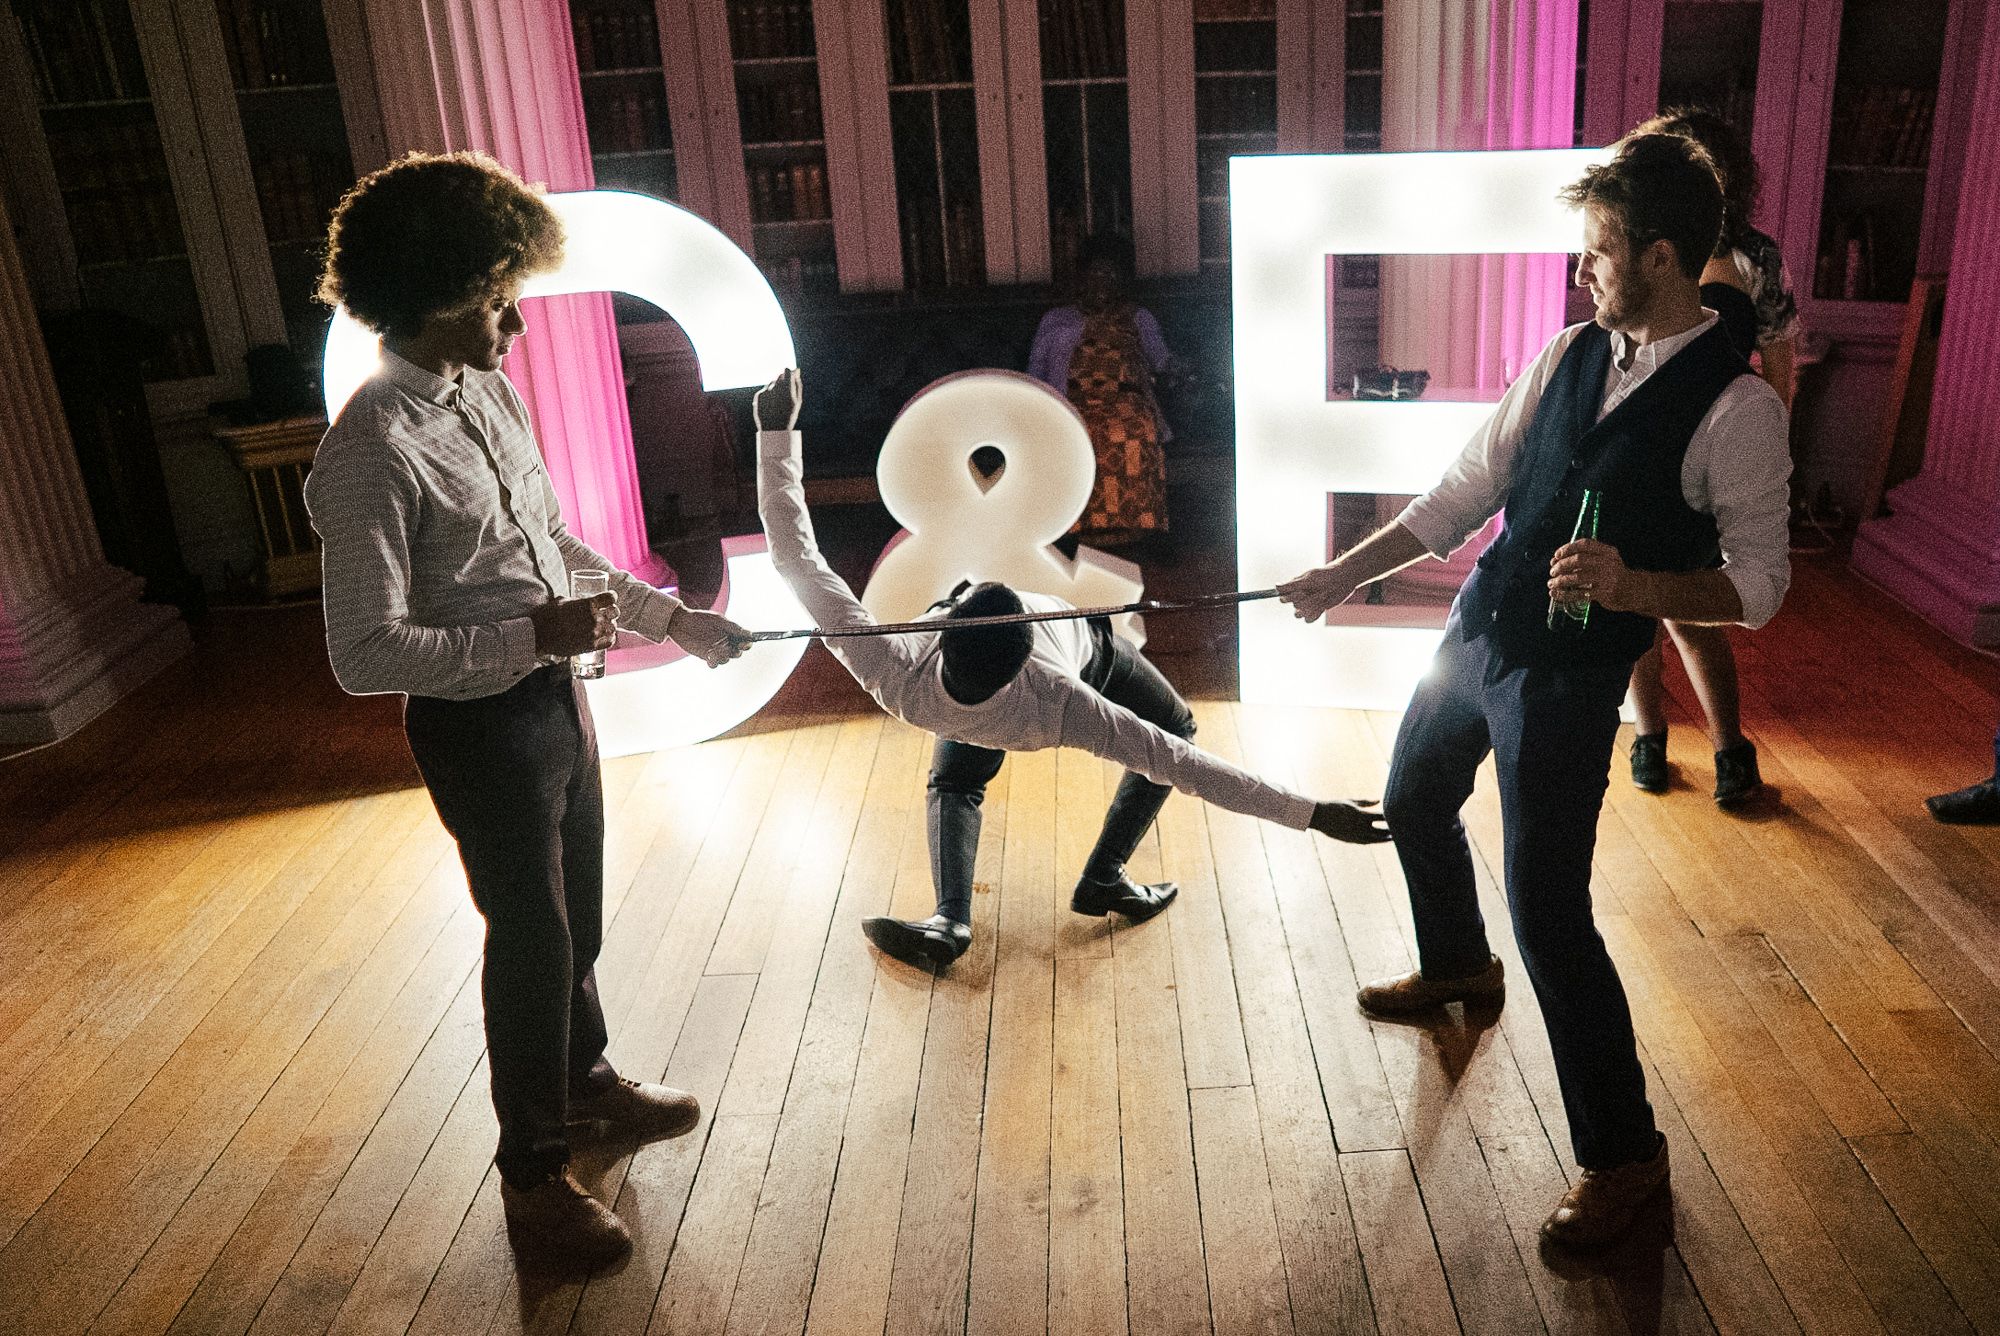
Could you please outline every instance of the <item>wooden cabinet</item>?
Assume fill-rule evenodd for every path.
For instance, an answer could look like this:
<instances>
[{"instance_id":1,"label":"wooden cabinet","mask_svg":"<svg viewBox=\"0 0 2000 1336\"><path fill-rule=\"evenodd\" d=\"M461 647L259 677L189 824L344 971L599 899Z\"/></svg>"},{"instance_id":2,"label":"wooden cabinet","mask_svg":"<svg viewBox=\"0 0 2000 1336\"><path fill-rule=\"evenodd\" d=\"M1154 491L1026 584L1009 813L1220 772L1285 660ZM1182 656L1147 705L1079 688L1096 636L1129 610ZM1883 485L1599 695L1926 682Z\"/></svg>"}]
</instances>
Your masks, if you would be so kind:
<instances>
[{"instance_id":1,"label":"wooden cabinet","mask_svg":"<svg viewBox=\"0 0 2000 1336\"><path fill-rule=\"evenodd\" d=\"M1725 111L1748 129L1764 180L1756 224L1781 243L1808 330L1827 345L1826 358L1801 380L1794 425L1800 459L1798 489L1808 500L1825 496L1836 516L1853 517L1866 489L1864 460L1884 410L1895 343L1915 276L1948 267L1978 31L1988 0L1589 0L1582 140L1606 143L1663 105L1698 102Z\"/></svg>"}]
</instances>

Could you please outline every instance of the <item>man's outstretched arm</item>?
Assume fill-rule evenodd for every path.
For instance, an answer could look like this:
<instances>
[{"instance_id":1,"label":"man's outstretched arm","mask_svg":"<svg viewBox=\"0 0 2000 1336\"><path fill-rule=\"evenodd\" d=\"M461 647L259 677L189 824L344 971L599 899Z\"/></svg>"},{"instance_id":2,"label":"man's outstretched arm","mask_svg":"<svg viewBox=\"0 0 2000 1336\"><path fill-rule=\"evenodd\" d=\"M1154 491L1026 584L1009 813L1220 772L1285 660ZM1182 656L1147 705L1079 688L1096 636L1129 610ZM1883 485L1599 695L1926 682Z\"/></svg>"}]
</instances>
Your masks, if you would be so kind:
<instances>
[{"instance_id":1,"label":"man's outstretched arm","mask_svg":"<svg viewBox=\"0 0 2000 1336\"><path fill-rule=\"evenodd\" d=\"M801 392L798 370L789 368L758 392L753 405L758 428L757 455L759 510L774 565L815 625L822 628L873 625L875 621L844 580L832 570L819 549L804 495L800 435L795 429ZM866 688L874 675L891 670L898 661L893 647L900 637L847 637L826 643Z\"/></svg>"}]
</instances>

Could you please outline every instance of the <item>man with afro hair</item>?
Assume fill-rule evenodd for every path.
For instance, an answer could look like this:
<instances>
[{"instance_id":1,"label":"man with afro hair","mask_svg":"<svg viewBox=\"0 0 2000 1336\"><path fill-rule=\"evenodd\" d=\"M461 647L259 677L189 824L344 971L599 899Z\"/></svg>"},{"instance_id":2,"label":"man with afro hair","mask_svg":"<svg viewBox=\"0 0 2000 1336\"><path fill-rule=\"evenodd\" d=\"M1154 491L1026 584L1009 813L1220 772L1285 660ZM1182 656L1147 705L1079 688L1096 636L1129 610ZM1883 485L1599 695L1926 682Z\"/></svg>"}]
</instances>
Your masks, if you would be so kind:
<instances>
[{"instance_id":1,"label":"man with afro hair","mask_svg":"<svg viewBox=\"0 0 2000 1336\"><path fill-rule=\"evenodd\" d=\"M522 399L499 367L525 326L519 304L524 281L561 264L562 224L536 191L482 153L411 154L360 180L334 212L319 295L382 335L381 365L344 405L319 446L305 496L323 547L326 634L335 676L350 694L403 693L407 741L441 820L456 840L475 904L487 923L482 988L503 1203L516 1242L587 1270L614 1261L631 1247L626 1226L569 1175L571 1140L586 1129L633 1141L683 1134L699 1121L693 1095L620 1078L604 1055L608 1036L593 972L602 934L603 807L594 727L570 657L609 647L621 625L654 642L669 638L713 667L740 653L742 629L622 573L567 530ZM612 593L568 598L572 571L608 571Z\"/></svg>"}]
</instances>

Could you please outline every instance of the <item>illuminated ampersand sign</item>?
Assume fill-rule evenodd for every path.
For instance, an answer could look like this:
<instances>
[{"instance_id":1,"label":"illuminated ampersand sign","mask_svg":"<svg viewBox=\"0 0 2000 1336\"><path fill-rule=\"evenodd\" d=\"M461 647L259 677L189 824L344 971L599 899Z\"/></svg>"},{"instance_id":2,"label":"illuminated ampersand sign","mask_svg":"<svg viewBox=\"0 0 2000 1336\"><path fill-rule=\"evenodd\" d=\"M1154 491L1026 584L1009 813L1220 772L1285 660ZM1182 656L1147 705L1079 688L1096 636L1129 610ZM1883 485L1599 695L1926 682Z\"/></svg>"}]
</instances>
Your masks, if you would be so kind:
<instances>
[{"instance_id":1,"label":"illuminated ampersand sign","mask_svg":"<svg viewBox=\"0 0 2000 1336\"><path fill-rule=\"evenodd\" d=\"M1344 254L1574 253L1581 245L1582 218L1559 202L1557 191L1609 155L1606 149L1241 157L1231 160L1231 233L1237 435L1238 577L1242 589L1269 587L1328 560L1328 493L1418 494L1431 489L1493 408L1487 403L1337 401L1328 396L1328 332L1334 315L1327 257ZM1300 623L1280 602L1244 603L1240 612L1240 683L1244 701L1400 710L1436 650L1441 622L1414 627L1411 612L1350 605L1330 612L1324 626ZM1471 314L1439 310L1441 321Z\"/></svg>"},{"instance_id":2,"label":"illuminated ampersand sign","mask_svg":"<svg viewBox=\"0 0 2000 1336\"><path fill-rule=\"evenodd\" d=\"M962 580L999 580L1017 589L1057 596L1081 607L1136 601L1144 590L1136 565L1083 547L1072 562L1050 546L1070 528L1087 505L1097 466L1085 424L1067 400L1039 381L1012 371L982 370L947 377L923 389L906 404L884 440L876 472L884 505L906 530L885 549L863 595L864 606L881 622L905 621L918 615ZM985 446L997 450L1005 462L992 478L981 474L972 457ZM1120 630L1138 641L1144 636L1135 619L1121 619Z\"/></svg>"},{"instance_id":3,"label":"illuminated ampersand sign","mask_svg":"<svg viewBox=\"0 0 2000 1336\"><path fill-rule=\"evenodd\" d=\"M717 229L694 214L652 197L621 192L593 191L551 194L546 201L562 220L568 238L562 268L529 281L522 294L528 298L605 291L623 292L658 305L678 322L694 347L706 390L760 385L797 360L789 330L774 293L754 262ZM672 644L612 652L609 675L588 685L602 753L613 757L713 738L746 719L772 697L800 660L806 641L768 643L719 669L708 669ZM804 626L805 614L778 576L759 534L725 539L726 584L717 609L751 630ZM379 362L379 340L341 310L329 330L324 363L324 393L329 421Z\"/></svg>"}]
</instances>

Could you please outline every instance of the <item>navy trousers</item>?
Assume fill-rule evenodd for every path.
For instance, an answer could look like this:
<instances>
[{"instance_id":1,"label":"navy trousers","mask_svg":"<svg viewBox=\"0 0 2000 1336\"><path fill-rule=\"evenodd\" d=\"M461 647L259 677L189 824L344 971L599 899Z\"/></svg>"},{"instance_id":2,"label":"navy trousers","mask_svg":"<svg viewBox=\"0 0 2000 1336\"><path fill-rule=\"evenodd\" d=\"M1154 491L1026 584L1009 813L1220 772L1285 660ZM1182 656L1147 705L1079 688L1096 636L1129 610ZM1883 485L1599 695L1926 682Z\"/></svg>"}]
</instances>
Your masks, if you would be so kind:
<instances>
[{"instance_id":1,"label":"navy trousers","mask_svg":"<svg viewBox=\"0 0 2000 1336\"><path fill-rule=\"evenodd\" d=\"M1485 968L1490 952L1475 889L1472 856L1459 814L1474 786L1475 771L1489 751L1494 754L1503 816L1505 887L1519 949L1546 1023L1577 1162L1586 1169L1608 1168L1652 1155L1657 1142L1624 990L1592 917L1589 881L1594 840L1630 666L1624 663L1511 664L1484 639L1464 640L1455 611L1434 664L1413 695L1397 739L1383 806L1410 893L1423 973L1433 979L1461 978Z\"/></svg>"},{"instance_id":2,"label":"navy trousers","mask_svg":"<svg viewBox=\"0 0 2000 1336\"><path fill-rule=\"evenodd\" d=\"M985 789L1001 768L1006 752L940 738L936 743L927 792L927 827L938 913L969 924L974 864L982 823L981 806ZM1112 631L1107 620L1092 619L1096 647L1083 676L1086 685L1150 723L1183 738L1193 738L1197 726L1183 698L1135 646ZM1083 875L1101 881L1117 877L1163 806L1170 789L1128 770L1122 777Z\"/></svg>"},{"instance_id":3,"label":"navy trousers","mask_svg":"<svg viewBox=\"0 0 2000 1336\"><path fill-rule=\"evenodd\" d=\"M405 734L442 823L457 843L475 905L487 923L481 985L492 1097L500 1129L496 1166L505 1181L525 1188L568 1164L567 1099L615 1085L617 1075L603 1055L608 1038L593 971L602 936L604 814L595 733L583 694L565 662L537 670L505 692L465 702L411 696L405 708Z\"/></svg>"}]
</instances>

